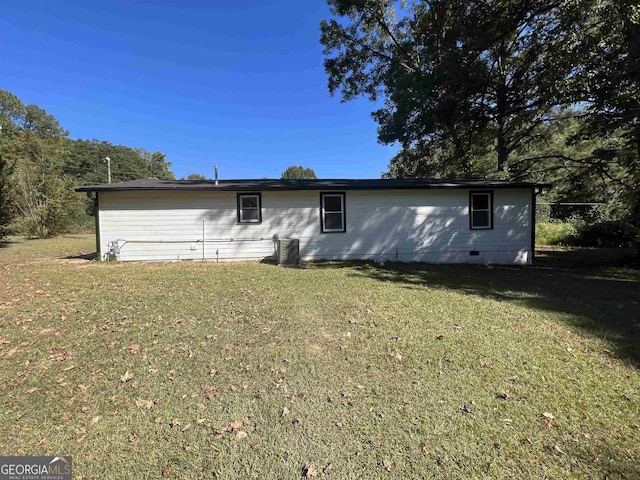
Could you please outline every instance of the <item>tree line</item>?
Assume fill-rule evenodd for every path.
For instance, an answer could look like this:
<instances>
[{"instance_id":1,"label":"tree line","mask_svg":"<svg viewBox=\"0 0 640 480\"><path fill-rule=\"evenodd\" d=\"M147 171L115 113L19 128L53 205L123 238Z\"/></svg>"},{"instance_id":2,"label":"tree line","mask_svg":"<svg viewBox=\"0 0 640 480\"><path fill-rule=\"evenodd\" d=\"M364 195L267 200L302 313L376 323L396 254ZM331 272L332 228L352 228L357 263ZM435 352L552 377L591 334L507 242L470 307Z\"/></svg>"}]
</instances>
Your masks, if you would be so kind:
<instances>
[{"instance_id":1,"label":"tree line","mask_svg":"<svg viewBox=\"0 0 640 480\"><path fill-rule=\"evenodd\" d=\"M100 140L72 140L56 118L36 105L26 105L11 92L0 90L0 237L9 231L32 237L49 237L91 223L90 215L93 207L91 200L74 192L76 186L89 183L99 183L108 181L105 159L109 158L111 162L111 181L116 182L143 178L174 179L170 164L162 152L149 152L143 149L111 144Z\"/></svg>"},{"instance_id":2,"label":"tree line","mask_svg":"<svg viewBox=\"0 0 640 480\"><path fill-rule=\"evenodd\" d=\"M365 96L380 107L371 113L378 125L378 141L402 146L400 152L391 159L386 177L486 177L547 182L555 184L549 198L570 201L600 201L606 205L601 211L612 219L622 219L640 226L640 6L633 0L327 0L334 18L321 21L321 34L330 94L340 94L342 102Z\"/></svg>"}]
</instances>

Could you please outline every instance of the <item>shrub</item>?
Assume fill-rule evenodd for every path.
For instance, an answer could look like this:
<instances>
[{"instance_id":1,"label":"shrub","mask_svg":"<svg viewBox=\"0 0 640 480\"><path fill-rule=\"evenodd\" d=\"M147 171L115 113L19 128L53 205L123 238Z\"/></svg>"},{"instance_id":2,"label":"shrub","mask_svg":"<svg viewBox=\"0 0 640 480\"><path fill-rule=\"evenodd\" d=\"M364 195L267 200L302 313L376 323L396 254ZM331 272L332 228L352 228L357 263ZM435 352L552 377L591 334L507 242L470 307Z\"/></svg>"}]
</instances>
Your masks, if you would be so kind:
<instances>
[{"instance_id":1,"label":"shrub","mask_svg":"<svg viewBox=\"0 0 640 480\"><path fill-rule=\"evenodd\" d=\"M551 205L547 202L536 202L536 221L539 223L547 223L551 221Z\"/></svg>"},{"instance_id":2,"label":"shrub","mask_svg":"<svg viewBox=\"0 0 640 480\"><path fill-rule=\"evenodd\" d=\"M565 246L574 245L578 237L579 222L575 221L570 222L558 222L538 223L536 226L536 243L544 245L561 245Z\"/></svg>"},{"instance_id":3,"label":"shrub","mask_svg":"<svg viewBox=\"0 0 640 480\"><path fill-rule=\"evenodd\" d=\"M586 226L580 229L577 240L578 244L582 246L599 247L633 247L638 245L640 241L640 230L634 226L625 222L615 221L609 221Z\"/></svg>"}]
</instances>

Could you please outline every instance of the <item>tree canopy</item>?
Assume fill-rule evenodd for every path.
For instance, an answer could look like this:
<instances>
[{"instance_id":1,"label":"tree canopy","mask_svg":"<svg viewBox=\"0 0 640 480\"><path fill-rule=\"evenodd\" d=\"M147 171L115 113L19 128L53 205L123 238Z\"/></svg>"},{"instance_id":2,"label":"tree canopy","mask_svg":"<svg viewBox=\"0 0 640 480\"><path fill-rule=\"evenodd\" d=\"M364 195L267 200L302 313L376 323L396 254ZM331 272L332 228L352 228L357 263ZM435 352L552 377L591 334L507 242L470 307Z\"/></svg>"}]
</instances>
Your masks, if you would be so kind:
<instances>
[{"instance_id":1,"label":"tree canopy","mask_svg":"<svg viewBox=\"0 0 640 480\"><path fill-rule=\"evenodd\" d=\"M378 107L371 113L378 126L378 141L402 146L400 152L390 160L388 176L429 177L454 176L511 178L537 180L560 179L564 195L618 195L634 205L625 215L640 222L638 184L640 149L640 9L633 0L401 0L327 0L333 17L320 23L330 94L339 93L343 102L365 96Z\"/></svg>"},{"instance_id":2,"label":"tree canopy","mask_svg":"<svg viewBox=\"0 0 640 480\"><path fill-rule=\"evenodd\" d=\"M282 172L281 179L318 179L314 170L310 168L306 168L302 166L289 166L286 170Z\"/></svg>"},{"instance_id":3,"label":"tree canopy","mask_svg":"<svg viewBox=\"0 0 640 480\"><path fill-rule=\"evenodd\" d=\"M208 178L204 175L197 173L191 173L193 174L189 174L186 178L186 180L197 181L206 181L207 179Z\"/></svg>"}]
</instances>

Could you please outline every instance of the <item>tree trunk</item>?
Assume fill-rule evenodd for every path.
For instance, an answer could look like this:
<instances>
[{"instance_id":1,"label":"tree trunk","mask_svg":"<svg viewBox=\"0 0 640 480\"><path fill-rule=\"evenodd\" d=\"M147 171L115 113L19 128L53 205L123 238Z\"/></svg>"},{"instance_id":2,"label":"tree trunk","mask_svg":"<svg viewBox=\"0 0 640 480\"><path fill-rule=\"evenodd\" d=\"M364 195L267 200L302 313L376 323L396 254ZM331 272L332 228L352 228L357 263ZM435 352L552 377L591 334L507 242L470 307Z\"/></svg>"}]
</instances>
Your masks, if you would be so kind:
<instances>
[{"instance_id":1,"label":"tree trunk","mask_svg":"<svg viewBox=\"0 0 640 480\"><path fill-rule=\"evenodd\" d=\"M508 172L508 160L509 154L507 134L505 126L506 120L506 104L507 100L506 89L505 85L500 85L497 90L496 106L497 118L497 147L498 163L497 167L499 172Z\"/></svg>"},{"instance_id":2,"label":"tree trunk","mask_svg":"<svg viewBox=\"0 0 640 480\"><path fill-rule=\"evenodd\" d=\"M506 147L506 142L504 128L504 119L498 119L497 143L498 165L498 172L508 172L508 151Z\"/></svg>"},{"instance_id":3,"label":"tree trunk","mask_svg":"<svg viewBox=\"0 0 640 480\"><path fill-rule=\"evenodd\" d=\"M497 63L499 79L496 92L497 149L498 161L498 172L508 172L508 160L509 154L507 134L506 130L507 110L508 106L507 102L508 90L506 75L503 69L505 53L505 48L504 41L501 41L497 53Z\"/></svg>"}]
</instances>

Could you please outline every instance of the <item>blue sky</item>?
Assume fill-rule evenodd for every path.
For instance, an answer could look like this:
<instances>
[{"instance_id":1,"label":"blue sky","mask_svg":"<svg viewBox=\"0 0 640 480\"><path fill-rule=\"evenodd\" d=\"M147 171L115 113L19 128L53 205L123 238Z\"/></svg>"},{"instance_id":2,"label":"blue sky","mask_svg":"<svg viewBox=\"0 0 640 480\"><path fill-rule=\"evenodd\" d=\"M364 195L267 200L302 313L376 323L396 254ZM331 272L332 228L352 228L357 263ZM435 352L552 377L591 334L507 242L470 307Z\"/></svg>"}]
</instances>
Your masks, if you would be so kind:
<instances>
[{"instance_id":1,"label":"blue sky","mask_svg":"<svg viewBox=\"0 0 640 480\"><path fill-rule=\"evenodd\" d=\"M321 178L379 178L398 146L380 146L376 139L376 125L369 115L375 106L364 99L341 104L338 97L329 97L319 36L319 21L330 16L325 0L227 0L175 1L161 0L48 1L4 2L0 10L0 56L3 68L0 87L16 94L24 103L38 105L57 118L73 138L97 139L166 153L178 179L193 172L213 176L213 164L220 165L221 178L277 178L288 165L312 167Z\"/></svg>"}]
</instances>

